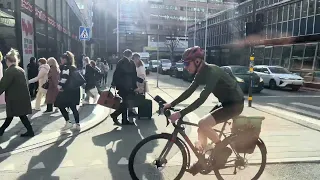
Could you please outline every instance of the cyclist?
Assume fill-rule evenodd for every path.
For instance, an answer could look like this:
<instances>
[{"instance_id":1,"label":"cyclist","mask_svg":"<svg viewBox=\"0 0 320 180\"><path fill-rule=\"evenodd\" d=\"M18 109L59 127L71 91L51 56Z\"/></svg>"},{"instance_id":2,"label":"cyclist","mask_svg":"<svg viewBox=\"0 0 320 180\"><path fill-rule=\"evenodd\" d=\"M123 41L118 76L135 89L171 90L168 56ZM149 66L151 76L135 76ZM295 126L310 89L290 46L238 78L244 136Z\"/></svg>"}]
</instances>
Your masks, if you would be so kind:
<instances>
[{"instance_id":1,"label":"cyclist","mask_svg":"<svg viewBox=\"0 0 320 180\"><path fill-rule=\"evenodd\" d=\"M196 147L201 153L207 144L207 138L208 138L217 145L221 142L217 133L213 128L216 124L222 123L239 115L242 113L244 106L244 95L241 89L235 80L228 74L216 65L208 64L204 61L204 52L200 47L197 46L186 49L184 52L182 58L184 65L188 72L196 76L193 81L186 91L182 93L179 97L170 103L165 105L164 110L175 106L189 97L196 90L199 85L204 85L204 88L197 99L194 102L184 109L174 113L168 118L173 122L193 111L203 104L211 93L217 97L223 106L215 110L211 110L209 114L205 116L199 121L198 136L198 142L196 142ZM218 167L222 162L223 166L232 152L232 149L226 147L215 152L214 153L220 154L217 161ZM194 175L201 171L202 162L198 161L187 171Z\"/></svg>"}]
</instances>

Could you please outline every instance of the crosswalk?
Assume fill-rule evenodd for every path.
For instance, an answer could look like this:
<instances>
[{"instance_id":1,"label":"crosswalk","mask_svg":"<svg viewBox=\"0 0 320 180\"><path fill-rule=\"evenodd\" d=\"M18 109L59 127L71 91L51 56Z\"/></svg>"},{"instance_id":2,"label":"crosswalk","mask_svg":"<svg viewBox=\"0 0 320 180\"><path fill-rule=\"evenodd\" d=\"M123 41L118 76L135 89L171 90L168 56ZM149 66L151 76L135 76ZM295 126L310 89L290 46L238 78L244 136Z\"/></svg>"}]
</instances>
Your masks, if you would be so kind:
<instances>
[{"instance_id":1,"label":"crosswalk","mask_svg":"<svg viewBox=\"0 0 320 180\"><path fill-rule=\"evenodd\" d=\"M277 115L284 116L299 120L305 121L320 126L320 107L315 105L307 104L299 102L291 102L287 104L273 103L267 103L263 105L257 105L257 108L265 111L266 112L271 113Z\"/></svg>"}]
</instances>

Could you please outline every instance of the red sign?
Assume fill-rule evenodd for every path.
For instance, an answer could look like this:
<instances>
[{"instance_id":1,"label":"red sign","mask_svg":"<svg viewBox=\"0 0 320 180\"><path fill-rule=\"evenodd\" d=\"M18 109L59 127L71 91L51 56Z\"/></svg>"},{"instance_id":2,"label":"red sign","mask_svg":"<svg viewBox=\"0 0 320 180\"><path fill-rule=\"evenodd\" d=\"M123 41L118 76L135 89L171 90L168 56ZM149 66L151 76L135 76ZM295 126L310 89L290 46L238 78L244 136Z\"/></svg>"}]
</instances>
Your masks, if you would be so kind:
<instances>
[{"instance_id":1,"label":"red sign","mask_svg":"<svg viewBox=\"0 0 320 180\"><path fill-rule=\"evenodd\" d=\"M37 7L35 7L35 16L37 17L41 20L48 23L49 24L61 32L70 36L72 36L71 35L70 31L57 22L52 18L48 16L46 12L42 10ZM26 10L32 13L33 11L33 5L29 2L26 0L21 0L21 8ZM25 25L25 27L30 28L29 25ZM76 35L74 39L77 39L77 37ZM31 23L31 28L33 27ZM32 28L32 32L33 34L33 30ZM28 33L30 33L29 31Z\"/></svg>"},{"instance_id":2,"label":"red sign","mask_svg":"<svg viewBox=\"0 0 320 180\"><path fill-rule=\"evenodd\" d=\"M27 21L24 19L22 19L22 25L21 23L22 27L22 30L25 34L25 36L32 35L33 35L33 24L29 21L25 22Z\"/></svg>"}]
</instances>

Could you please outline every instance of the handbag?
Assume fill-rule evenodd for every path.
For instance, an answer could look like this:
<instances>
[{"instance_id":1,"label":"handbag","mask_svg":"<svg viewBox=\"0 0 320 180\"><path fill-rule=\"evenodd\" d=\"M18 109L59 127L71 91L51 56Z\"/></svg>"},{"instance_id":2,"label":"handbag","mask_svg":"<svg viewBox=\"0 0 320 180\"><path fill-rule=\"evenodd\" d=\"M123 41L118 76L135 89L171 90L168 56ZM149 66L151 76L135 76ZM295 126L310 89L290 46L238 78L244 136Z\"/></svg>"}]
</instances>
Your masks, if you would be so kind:
<instances>
[{"instance_id":1,"label":"handbag","mask_svg":"<svg viewBox=\"0 0 320 180\"><path fill-rule=\"evenodd\" d=\"M86 83L86 81L80 72L81 71L76 70L71 73L70 74L69 78L66 85L65 89L69 90L73 90L78 88L82 86L82 85Z\"/></svg>"},{"instance_id":2,"label":"handbag","mask_svg":"<svg viewBox=\"0 0 320 180\"><path fill-rule=\"evenodd\" d=\"M120 98L115 92L115 94L111 92L111 88L110 86L109 90L101 92L101 94L98 100L97 104L113 109L118 109L120 105L121 100L121 96Z\"/></svg>"},{"instance_id":3,"label":"handbag","mask_svg":"<svg viewBox=\"0 0 320 180\"><path fill-rule=\"evenodd\" d=\"M49 87L49 81L45 81L47 82L43 84L42 87L42 88L47 90Z\"/></svg>"}]
</instances>

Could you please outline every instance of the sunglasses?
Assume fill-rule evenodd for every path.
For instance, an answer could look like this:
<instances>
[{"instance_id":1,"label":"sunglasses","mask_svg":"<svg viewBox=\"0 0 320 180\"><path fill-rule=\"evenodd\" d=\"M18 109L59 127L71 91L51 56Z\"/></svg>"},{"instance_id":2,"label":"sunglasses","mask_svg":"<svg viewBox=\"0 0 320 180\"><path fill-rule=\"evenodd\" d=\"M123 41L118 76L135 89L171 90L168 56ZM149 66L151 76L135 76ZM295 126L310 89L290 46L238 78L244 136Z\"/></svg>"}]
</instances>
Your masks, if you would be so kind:
<instances>
[{"instance_id":1,"label":"sunglasses","mask_svg":"<svg viewBox=\"0 0 320 180\"><path fill-rule=\"evenodd\" d=\"M184 66L187 67L190 65L190 62L184 62Z\"/></svg>"}]
</instances>

